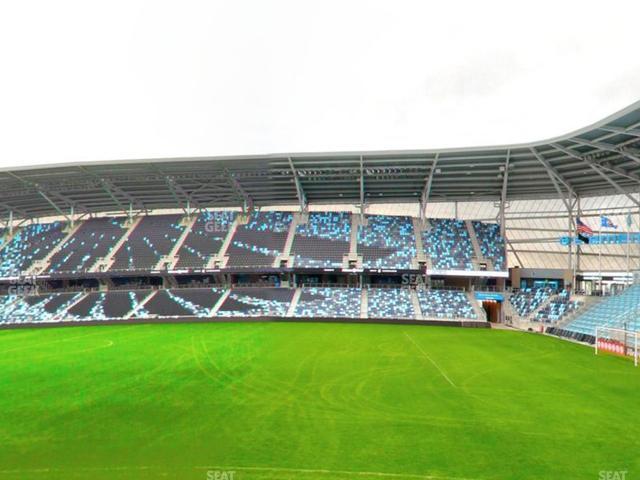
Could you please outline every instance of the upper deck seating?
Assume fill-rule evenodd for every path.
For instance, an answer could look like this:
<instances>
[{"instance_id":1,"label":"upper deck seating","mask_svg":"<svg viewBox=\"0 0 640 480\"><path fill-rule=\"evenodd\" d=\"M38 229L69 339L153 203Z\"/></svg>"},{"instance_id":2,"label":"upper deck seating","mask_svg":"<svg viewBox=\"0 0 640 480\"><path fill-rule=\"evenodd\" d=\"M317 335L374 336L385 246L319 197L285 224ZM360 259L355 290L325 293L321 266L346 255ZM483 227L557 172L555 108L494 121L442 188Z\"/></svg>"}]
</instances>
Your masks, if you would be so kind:
<instances>
[{"instance_id":1,"label":"upper deck seating","mask_svg":"<svg viewBox=\"0 0 640 480\"><path fill-rule=\"evenodd\" d=\"M475 221L472 222L482 254L485 258L492 261L495 270L500 271L505 270L506 266L505 251L505 242L500 233L500 225L485 223Z\"/></svg>"},{"instance_id":2,"label":"upper deck seating","mask_svg":"<svg viewBox=\"0 0 640 480\"><path fill-rule=\"evenodd\" d=\"M162 257L168 255L186 227L179 225L183 215L175 214L168 215L152 215L143 217L142 219L116 253L110 271L127 270L148 270L156 268Z\"/></svg>"},{"instance_id":3,"label":"upper deck seating","mask_svg":"<svg viewBox=\"0 0 640 480\"><path fill-rule=\"evenodd\" d=\"M218 254L233 222L237 216L237 212L225 211L217 211L213 212L205 211L200 213L191 230L187 235L184 242L178 252L179 258L175 268L201 268L206 267L211 257Z\"/></svg>"},{"instance_id":4,"label":"upper deck seating","mask_svg":"<svg viewBox=\"0 0 640 480\"><path fill-rule=\"evenodd\" d=\"M290 225L293 218L292 214L287 212L254 212L246 225L238 225L227 251L229 258L227 267L271 267L278 256L283 253Z\"/></svg>"},{"instance_id":5,"label":"upper deck seating","mask_svg":"<svg viewBox=\"0 0 640 480\"><path fill-rule=\"evenodd\" d=\"M411 299L411 294L408 289L396 288L373 288L368 290L368 307L367 312L369 318L404 318L413 319L417 317Z\"/></svg>"},{"instance_id":6,"label":"upper deck seating","mask_svg":"<svg viewBox=\"0 0 640 480\"><path fill-rule=\"evenodd\" d=\"M605 298L592 307L587 309L570 322L564 329L580 334L585 334L594 336L596 327L626 328L627 330L640 331L640 285L635 285L628 288L621 294Z\"/></svg>"},{"instance_id":7,"label":"upper deck seating","mask_svg":"<svg viewBox=\"0 0 640 480\"><path fill-rule=\"evenodd\" d=\"M417 292L419 301L423 316L433 318L456 319L460 318L477 319L477 316L466 294L461 291L440 290L426 289L419 289Z\"/></svg>"},{"instance_id":8,"label":"upper deck seating","mask_svg":"<svg viewBox=\"0 0 640 480\"><path fill-rule=\"evenodd\" d=\"M109 218L105 217L89 219L81 225L71 238L67 240L51 258L47 272L66 272L77 273L89 270L95 263L97 259L105 257L111 249L126 232L125 223L127 219L123 217Z\"/></svg>"},{"instance_id":9,"label":"upper deck seating","mask_svg":"<svg viewBox=\"0 0 640 480\"><path fill-rule=\"evenodd\" d=\"M319 268L341 268L344 255L348 254L350 246L351 224L350 214L346 212L310 212L307 223L297 225L291 252L294 256L294 266L298 267Z\"/></svg>"},{"instance_id":10,"label":"upper deck seating","mask_svg":"<svg viewBox=\"0 0 640 480\"><path fill-rule=\"evenodd\" d=\"M450 270L473 270L472 258L473 256L473 246L464 221L449 219L430 219L431 228L429 230L422 232L423 245L426 253L431 259L434 269Z\"/></svg>"},{"instance_id":11,"label":"upper deck seating","mask_svg":"<svg viewBox=\"0 0 640 480\"><path fill-rule=\"evenodd\" d=\"M58 221L50 223L36 224L28 225L19 230L12 239L0 252L0 277L15 276L22 274L36 261L45 258L56 245L65 238L66 234L63 230L66 224Z\"/></svg>"},{"instance_id":12,"label":"upper deck seating","mask_svg":"<svg viewBox=\"0 0 640 480\"><path fill-rule=\"evenodd\" d=\"M361 297L362 293L360 288L340 288L318 287L304 287L295 309L295 316L304 317L359 318L361 313Z\"/></svg>"},{"instance_id":13,"label":"upper deck seating","mask_svg":"<svg viewBox=\"0 0 640 480\"><path fill-rule=\"evenodd\" d=\"M367 218L367 225L360 225L358 231L357 245L358 253L363 256L363 267L368 268L407 269L411 267L412 260L416 255L416 245L412 217L402 216L370 215Z\"/></svg>"},{"instance_id":14,"label":"upper deck seating","mask_svg":"<svg viewBox=\"0 0 640 480\"><path fill-rule=\"evenodd\" d=\"M217 311L217 316L249 316L285 317L294 294L294 290L286 288L270 288L241 287L234 288Z\"/></svg>"}]
</instances>

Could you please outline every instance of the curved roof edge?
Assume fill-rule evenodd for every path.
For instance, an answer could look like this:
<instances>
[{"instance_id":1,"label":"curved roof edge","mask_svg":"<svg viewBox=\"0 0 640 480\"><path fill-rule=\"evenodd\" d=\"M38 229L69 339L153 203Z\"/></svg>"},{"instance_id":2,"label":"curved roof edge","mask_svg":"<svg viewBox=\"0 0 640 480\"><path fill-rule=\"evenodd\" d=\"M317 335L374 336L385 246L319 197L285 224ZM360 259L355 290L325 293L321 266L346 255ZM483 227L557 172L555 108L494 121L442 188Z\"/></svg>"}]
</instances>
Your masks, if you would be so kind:
<instances>
[{"instance_id":1,"label":"curved roof edge","mask_svg":"<svg viewBox=\"0 0 640 480\"><path fill-rule=\"evenodd\" d=\"M19 217L30 218L66 212L85 213L120 210L127 208L146 211L161 208L237 206L243 204L265 205L319 203L357 203L519 199L587 196L614 193L630 196L640 191L640 100L598 122L570 133L545 140L508 145L456 148L406 150L284 153L252 155L88 161L0 169L0 215L5 216L10 212Z\"/></svg>"}]
</instances>

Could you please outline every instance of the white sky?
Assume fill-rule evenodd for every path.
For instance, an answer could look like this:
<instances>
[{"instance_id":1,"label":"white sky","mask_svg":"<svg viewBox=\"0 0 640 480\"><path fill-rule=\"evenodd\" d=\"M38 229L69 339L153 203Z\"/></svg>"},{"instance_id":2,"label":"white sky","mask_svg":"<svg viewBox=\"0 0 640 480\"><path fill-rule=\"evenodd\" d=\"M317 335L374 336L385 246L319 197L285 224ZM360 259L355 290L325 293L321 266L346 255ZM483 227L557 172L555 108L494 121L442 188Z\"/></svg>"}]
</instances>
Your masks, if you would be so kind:
<instances>
[{"instance_id":1,"label":"white sky","mask_svg":"<svg viewBox=\"0 0 640 480\"><path fill-rule=\"evenodd\" d=\"M453 147L532 141L563 134L600 119L640 99L640 56L637 51L640 2L531 1L527 2L461 1L225 1L46 1L22 0L0 2L0 166L110 159L308 151Z\"/></svg>"}]
</instances>

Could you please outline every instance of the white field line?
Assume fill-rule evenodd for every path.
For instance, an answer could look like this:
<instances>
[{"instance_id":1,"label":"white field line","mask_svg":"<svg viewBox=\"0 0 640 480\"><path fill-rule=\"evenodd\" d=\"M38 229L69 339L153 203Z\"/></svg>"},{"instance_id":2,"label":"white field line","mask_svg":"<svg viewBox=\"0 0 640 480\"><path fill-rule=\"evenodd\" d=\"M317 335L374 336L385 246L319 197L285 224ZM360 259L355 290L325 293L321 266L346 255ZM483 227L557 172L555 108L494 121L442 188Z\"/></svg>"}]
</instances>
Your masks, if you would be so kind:
<instances>
[{"instance_id":1,"label":"white field line","mask_svg":"<svg viewBox=\"0 0 640 480\"><path fill-rule=\"evenodd\" d=\"M413 338L405 331L404 334L413 344L426 359L432 364L447 381L449 383L455 388L457 388L457 386L449 377L439 366Z\"/></svg>"},{"instance_id":2,"label":"white field line","mask_svg":"<svg viewBox=\"0 0 640 480\"><path fill-rule=\"evenodd\" d=\"M482 480L478 478L462 477L456 477L441 475L419 474L363 471L319 469L303 468L271 467L247 466L217 465L212 465L208 466L199 466L191 467L195 470L228 471L263 472L301 474L316 474L332 476L341 475L352 477L372 477L405 479L424 480ZM43 474L48 475L52 473L73 472L143 471L163 470L163 467L147 466L114 466L110 467L103 467L71 468L67 469L61 468L15 469L0 470L0 474ZM190 468L177 467L177 470L186 470Z\"/></svg>"},{"instance_id":3,"label":"white field line","mask_svg":"<svg viewBox=\"0 0 640 480\"><path fill-rule=\"evenodd\" d=\"M225 471L223 470L254 471L311 474L338 475L344 475L352 477L357 476L363 476L387 478L399 478L429 480L482 480L477 478L459 477L444 476L438 475L399 473L364 471L317 469L289 468L283 467L256 467L248 466L244 467L236 466L204 466L195 468L199 469L203 469Z\"/></svg>"}]
</instances>

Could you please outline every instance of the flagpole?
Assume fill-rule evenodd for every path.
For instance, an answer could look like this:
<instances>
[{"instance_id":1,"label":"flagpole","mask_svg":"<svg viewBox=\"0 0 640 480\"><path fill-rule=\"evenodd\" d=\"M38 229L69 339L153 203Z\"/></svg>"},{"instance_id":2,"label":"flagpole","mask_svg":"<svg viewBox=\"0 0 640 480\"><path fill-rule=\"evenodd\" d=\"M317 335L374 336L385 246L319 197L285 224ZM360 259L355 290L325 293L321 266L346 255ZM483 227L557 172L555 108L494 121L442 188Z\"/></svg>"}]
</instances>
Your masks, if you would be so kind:
<instances>
[{"instance_id":1,"label":"flagpole","mask_svg":"<svg viewBox=\"0 0 640 480\"><path fill-rule=\"evenodd\" d=\"M626 261L626 268L627 280L628 278L630 284L632 284L633 283L629 277L630 271L630 228L631 211L629 211L627 217L626 221L627 225L627 238Z\"/></svg>"},{"instance_id":2,"label":"flagpole","mask_svg":"<svg viewBox=\"0 0 640 480\"><path fill-rule=\"evenodd\" d=\"M602 279L602 267L601 263L602 243L602 239L601 234L602 230L600 225L600 227L598 231L598 242L599 246L598 251L598 257L599 279L599 290L600 296L603 296Z\"/></svg>"}]
</instances>

